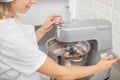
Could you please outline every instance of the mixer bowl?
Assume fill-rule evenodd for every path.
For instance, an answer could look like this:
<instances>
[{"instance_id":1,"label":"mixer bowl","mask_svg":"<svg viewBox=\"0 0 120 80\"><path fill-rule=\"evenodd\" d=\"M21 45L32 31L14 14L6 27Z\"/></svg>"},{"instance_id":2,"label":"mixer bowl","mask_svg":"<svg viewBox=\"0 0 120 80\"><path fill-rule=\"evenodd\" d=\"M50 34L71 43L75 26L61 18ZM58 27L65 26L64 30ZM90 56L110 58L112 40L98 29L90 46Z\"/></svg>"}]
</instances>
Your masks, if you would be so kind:
<instances>
[{"instance_id":1,"label":"mixer bowl","mask_svg":"<svg viewBox=\"0 0 120 80\"><path fill-rule=\"evenodd\" d=\"M66 65L66 59L68 63L68 60L70 64L73 65L84 65L86 64L88 52L89 52L91 47L89 42L85 41L78 42L66 43L60 42L58 41L54 38L50 38L46 43L47 51L48 49L47 53L48 51L48 56L50 57L58 63L64 65ZM60 57L62 58L57 58Z\"/></svg>"}]
</instances>

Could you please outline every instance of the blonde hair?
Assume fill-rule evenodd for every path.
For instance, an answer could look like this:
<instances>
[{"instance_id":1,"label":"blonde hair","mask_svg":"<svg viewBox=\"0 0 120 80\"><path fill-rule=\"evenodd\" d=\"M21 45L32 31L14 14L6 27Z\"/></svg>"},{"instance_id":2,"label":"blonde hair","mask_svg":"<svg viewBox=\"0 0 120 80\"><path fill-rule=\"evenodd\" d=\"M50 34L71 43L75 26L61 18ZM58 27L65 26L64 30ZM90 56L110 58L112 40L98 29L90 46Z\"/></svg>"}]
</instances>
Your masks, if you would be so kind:
<instances>
[{"instance_id":1,"label":"blonde hair","mask_svg":"<svg viewBox=\"0 0 120 80\"><path fill-rule=\"evenodd\" d=\"M12 6L12 2L6 2L8 3L2 2L0 2L0 17L4 17L3 16L7 18L12 18L17 17L17 15Z\"/></svg>"}]
</instances>

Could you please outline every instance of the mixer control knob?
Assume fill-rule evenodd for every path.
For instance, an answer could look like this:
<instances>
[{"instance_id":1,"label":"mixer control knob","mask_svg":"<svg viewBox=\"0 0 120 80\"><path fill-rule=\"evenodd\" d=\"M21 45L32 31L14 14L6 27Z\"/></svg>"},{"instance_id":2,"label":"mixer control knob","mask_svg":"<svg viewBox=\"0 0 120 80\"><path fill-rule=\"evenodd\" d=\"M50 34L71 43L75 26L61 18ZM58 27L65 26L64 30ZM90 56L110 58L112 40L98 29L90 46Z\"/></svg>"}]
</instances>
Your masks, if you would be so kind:
<instances>
[{"instance_id":1,"label":"mixer control knob","mask_svg":"<svg viewBox=\"0 0 120 80\"><path fill-rule=\"evenodd\" d=\"M102 58L104 58L108 56L110 54L108 53L103 53L99 56Z\"/></svg>"}]
</instances>

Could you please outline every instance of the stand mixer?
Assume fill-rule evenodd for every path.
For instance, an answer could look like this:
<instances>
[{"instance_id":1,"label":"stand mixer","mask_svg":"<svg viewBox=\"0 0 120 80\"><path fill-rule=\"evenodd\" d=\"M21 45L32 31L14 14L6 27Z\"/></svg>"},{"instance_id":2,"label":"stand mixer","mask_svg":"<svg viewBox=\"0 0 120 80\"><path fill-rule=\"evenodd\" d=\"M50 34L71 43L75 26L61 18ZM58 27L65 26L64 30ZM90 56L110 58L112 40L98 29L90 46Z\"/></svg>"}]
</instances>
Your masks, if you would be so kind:
<instances>
[{"instance_id":1,"label":"stand mixer","mask_svg":"<svg viewBox=\"0 0 120 80\"><path fill-rule=\"evenodd\" d=\"M59 27L58 25L57 29L56 34L54 38L50 38L46 43L48 54L51 58L61 65L71 66L72 65L78 65L82 66L93 65L97 63L100 59L109 55L112 53L112 24L108 20L98 19L90 19L92 20L76 21L70 22L63 24L63 27ZM108 79L110 76L110 70L106 70L108 71L101 72L94 75L89 76L81 79L76 79L79 80L108 80Z\"/></svg>"}]
</instances>

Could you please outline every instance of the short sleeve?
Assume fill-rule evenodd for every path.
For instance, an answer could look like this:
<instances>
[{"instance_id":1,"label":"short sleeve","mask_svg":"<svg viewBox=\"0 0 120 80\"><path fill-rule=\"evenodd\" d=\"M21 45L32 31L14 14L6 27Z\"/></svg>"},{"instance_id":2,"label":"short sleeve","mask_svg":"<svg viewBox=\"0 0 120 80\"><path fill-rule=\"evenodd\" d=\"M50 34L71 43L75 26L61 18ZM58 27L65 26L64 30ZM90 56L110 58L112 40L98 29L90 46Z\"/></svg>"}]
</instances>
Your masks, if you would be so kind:
<instances>
[{"instance_id":1,"label":"short sleeve","mask_svg":"<svg viewBox=\"0 0 120 80\"><path fill-rule=\"evenodd\" d=\"M41 67L44 63L47 57L48 56L37 47L39 46L36 46L34 42L26 35L23 33L16 34L18 33L15 34L11 36L12 37L6 38L9 40L4 40L2 45L1 54L2 52L1 56L1 60L9 66L14 69L24 74L29 75L35 72L36 72L37 69Z\"/></svg>"}]
</instances>

